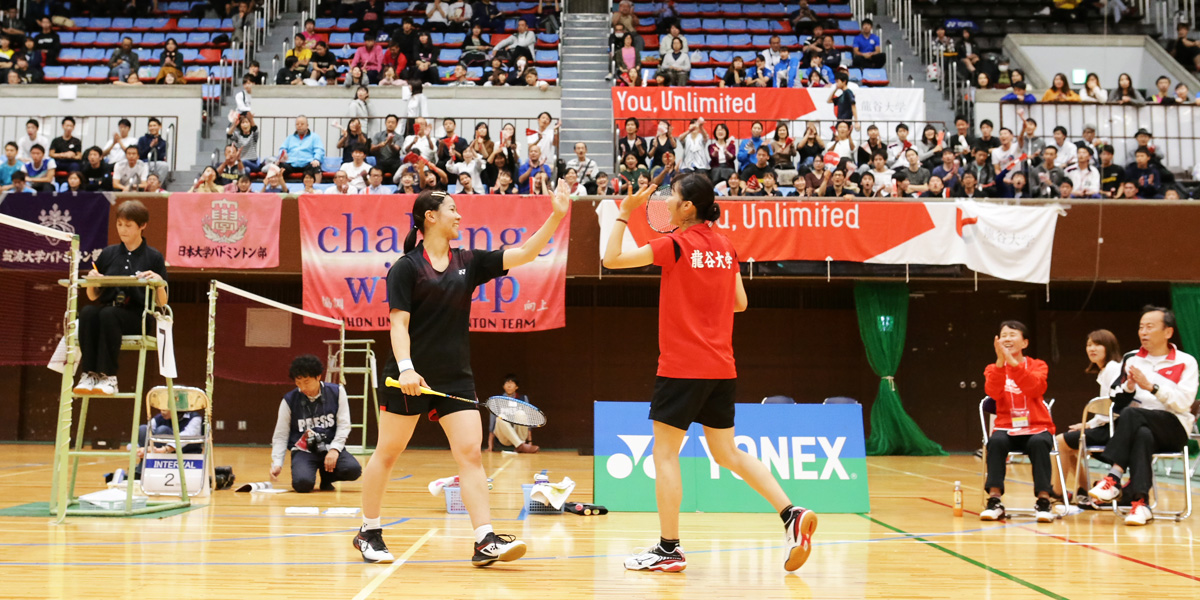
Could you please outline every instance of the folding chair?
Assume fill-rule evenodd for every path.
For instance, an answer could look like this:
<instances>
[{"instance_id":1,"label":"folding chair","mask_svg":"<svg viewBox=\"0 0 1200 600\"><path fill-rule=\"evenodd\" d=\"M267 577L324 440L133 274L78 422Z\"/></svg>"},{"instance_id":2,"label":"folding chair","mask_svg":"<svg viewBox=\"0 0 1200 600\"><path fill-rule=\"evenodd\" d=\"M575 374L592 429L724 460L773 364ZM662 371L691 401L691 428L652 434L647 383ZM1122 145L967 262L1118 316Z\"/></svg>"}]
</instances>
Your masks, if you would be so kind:
<instances>
[{"instance_id":1,"label":"folding chair","mask_svg":"<svg viewBox=\"0 0 1200 600\"><path fill-rule=\"evenodd\" d=\"M987 414L995 414L995 401L986 395L979 404L979 416L982 434L984 464L986 464L987 444L991 431L989 431ZM1057 463L1061 489L1066 490L1065 479L1062 466L1060 454L1057 447L1057 438L1052 435L1052 442L1051 455ZM1006 512L1010 514L1025 515L1031 515L1035 513L1034 508L1010 508L1006 507ZM1055 401L1052 399L1046 403L1048 413L1052 414L1052 408ZM1025 456L1025 452L1011 451L1008 457L1019 456Z\"/></svg>"},{"instance_id":2,"label":"folding chair","mask_svg":"<svg viewBox=\"0 0 1200 600\"><path fill-rule=\"evenodd\" d=\"M179 495L181 487L176 453L155 453L151 450L158 444L180 449L184 465L184 484L188 496L206 495L210 492L215 470L212 461L211 431L209 427L209 400L205 391L198 388L185 386L173 386L174 400L170 398L166 386L156 386L146 394L147 414L152 418L156 410L170 415L173 427L172 434L155 434L151 428L151 420L147 420L146 451L143 458L142 473L142 489L148 495ZM200 435L192 436L181 435L178 415L184 412L204 411ZM199 452L192 451L196 445L200 446Z\"/></svg>"}]
</instances>

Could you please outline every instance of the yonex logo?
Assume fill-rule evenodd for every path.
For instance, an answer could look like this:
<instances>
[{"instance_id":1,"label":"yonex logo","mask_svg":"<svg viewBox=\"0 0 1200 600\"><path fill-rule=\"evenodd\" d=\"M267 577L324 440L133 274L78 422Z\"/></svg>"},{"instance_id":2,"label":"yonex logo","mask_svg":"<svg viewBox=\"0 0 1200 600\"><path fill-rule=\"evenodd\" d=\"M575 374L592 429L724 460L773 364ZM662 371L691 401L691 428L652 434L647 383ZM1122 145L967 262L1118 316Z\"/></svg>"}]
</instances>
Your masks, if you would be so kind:
<instances>
[{"instance_id":1,"label":"yonex logo","mask_svg":"<svg viewBox=\"0 0 1200 600\"><path fill-rule=\"evenodd\" d=\"M756 440L748 436L735 436L735 443L753 457L758 458L782 480L824 480L833 479L844 480L857 479L857 473L848 473L841 461L841 453L845 446L846 437L839 436L832 439L822 436L804 436L771 438L763 436ZM655 468L652 458L643 458L653 440L652 435L617 435L629 450L629 454L613 454L607 459L606 468L609 475L617 479L624 479L630 476L640 461L647 477L655 479ZM700 436L700 443L710 463L710 478L720 480L721 470L713 458L705 436ZM819 446L826 460L820 472L805 468L810 463L815 463L818 455L813 451ZM681 450L689 440L685 435Z\"/></svg>"},{"instance_id":2,"label":"yonex logo","mask_svg":"<svg viewBox=\"0 0 1200 600\"><path fill-rule=\"evenodd\" d=\"M616 454L610 456L606 463L606 469L609 475L617 479L625 479L633 473L633 469L643 457L653 439L652 435L617 435L630 450L630 455ZM642 462L642 468L648 478L655 479L656 475L653 459L648 458ZM680 449L687 444L688 436L685 436Z\"/></svg>"}]
</instances>

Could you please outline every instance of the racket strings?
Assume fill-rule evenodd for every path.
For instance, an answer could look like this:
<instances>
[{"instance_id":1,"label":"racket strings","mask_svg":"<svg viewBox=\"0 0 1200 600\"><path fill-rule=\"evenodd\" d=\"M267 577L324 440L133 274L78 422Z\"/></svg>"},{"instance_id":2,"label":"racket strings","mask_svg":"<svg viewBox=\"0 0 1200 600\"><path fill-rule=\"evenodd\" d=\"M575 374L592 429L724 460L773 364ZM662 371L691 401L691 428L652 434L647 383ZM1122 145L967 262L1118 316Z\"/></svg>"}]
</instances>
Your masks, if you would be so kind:
<instances>
[{"instance_id":1,"label":"racket strings","mask_svg":"<svg viewBox=\"0 0 1200 600\"><path fill-rule=\"evenodd\" d=\"M669 233L677 229L671 222L671 215L666 201L670 194L661 194L657 192L649 200L646 205L647 220L650 227L654 230L661 233Z\"/></svg>"},{"instance_id":2,"label":"racket strings","mask_svg":"<svg viewBox=\"0 0 1200 600\"><path fill-rule=\"evenodd\" d=\"M530 427L540 427L546 423L546 416L535 407L526 403L508 398L500 397L492 397L487 400L486 405L491 412L501 419L514 424Z\"/></svg>"}]
</instances>

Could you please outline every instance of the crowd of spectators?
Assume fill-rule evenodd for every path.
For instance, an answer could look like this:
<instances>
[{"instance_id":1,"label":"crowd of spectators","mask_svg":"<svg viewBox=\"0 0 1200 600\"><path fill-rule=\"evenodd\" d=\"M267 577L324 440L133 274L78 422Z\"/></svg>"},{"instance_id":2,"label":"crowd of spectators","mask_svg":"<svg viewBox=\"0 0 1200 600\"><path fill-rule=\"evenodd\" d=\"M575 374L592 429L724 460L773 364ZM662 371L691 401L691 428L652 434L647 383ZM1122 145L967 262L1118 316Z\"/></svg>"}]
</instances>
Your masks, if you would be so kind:
<instances>
[{"instance_id":1,"label":"crowd of spectators","mask_svg":"<svg viewBox=\"0 0 1200 600\"><path fill-rule=\"evenodd\" d=\"M152 117L147 120L144 134L136 136L132 133L133 123L127 119L119 119L117 132L101 146L99 142L87 148L76 134L76 120L69 115L60 121L60 133L48 140L38 119L28 119L25 135L5 143L5 160L0 166L0 190L20 193L92 191L163 191L170 177L168 143L163 133L161 120Z\"/></svg>"}]
</instances>

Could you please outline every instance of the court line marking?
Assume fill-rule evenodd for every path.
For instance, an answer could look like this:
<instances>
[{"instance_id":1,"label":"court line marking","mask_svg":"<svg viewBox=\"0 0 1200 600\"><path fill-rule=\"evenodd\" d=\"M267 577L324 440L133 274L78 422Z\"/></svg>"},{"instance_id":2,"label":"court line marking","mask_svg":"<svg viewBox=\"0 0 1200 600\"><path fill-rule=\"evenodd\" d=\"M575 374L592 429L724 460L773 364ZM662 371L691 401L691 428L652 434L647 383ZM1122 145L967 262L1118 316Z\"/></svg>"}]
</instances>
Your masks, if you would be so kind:
<instances>
[{"instance_id":1,"label":"court line marking","mask_svg":"<svg viewBox=\"0 0 1200 600\"><path fill-rule=\"evenodd\" d=\"M493 479L500 473L506 469L513 461L517 457L509 457L497 470L492 473L489 477Z\"/></svg>"},{"instance_id":2,"label":"court line marking","mask_svg":"<svg viewBox=\"0 0 1200 600\"><path fill-rule=\"evenodd\" d=\"M98 546L129 546L171 544L187 544L217 542L251 541L337 534L360 531L357 528L326 531L266 536L262 536L235 538L214 538L208 539L186 540L140 541L128 542L76 542L54 543L0 543L0 547L75 547ZM403 523L409 520L407 517L387 523L382 527L386 527Z\"/></svg>"},{"instance_id":3,"label":"court line marking","mask_svg":"<svg viewBox=\"0 0 1200 600\"><path fill-rule=\"evenodd\" d=\"M398 481L407 479L413 477L413 474L409 474L404 476L390 479L389 481Z\"/></svg>"},{"instance_id":4,"label":"court line marking","mask_svg":"<svg viewBox=\"0 0 1200 600\"><path fill-rule=\"evenodd\" d=\"M913 540L923 543L926 547L933 548L990 572L998 575L1056 600L1069 600L1064 597L1023 579L959 553L929 540L914 536ZM863 518L900 534L908 535L907 532L865 514L858 514Z\"/></svg>"},{"instance_id":5,"label":"court line marking","mask_svg":"<svg viewBox=\"0 0 1200 600\"><path fill-rule=\"evenodd\" d=\"M1061 536L1041 531L1035 528L1022 524L1019 528L1040 535L1060 540L1068 544L1079 546L1144 566L1200 582L1200 576L1192 575L1161 566L1085 543L1077 541ZM951 505L929 498L924 497L920 499L950 508ZM977 515L978 513L971 511L964 511Z\"/></svg>"},{"instance_id":6,"label":"court line marking","mask_svg":"<svg viewBox=\"0 0 1200 600\"><path fill-rule=\"evenodd\" d=\"M433 528L428 531L411 546L384 571L371 580L358 594L353 597L353 600L364 600L370 596L381 584L397 570L427 541L439 530L437 528Z\"/></svg>"}]
</instances>

